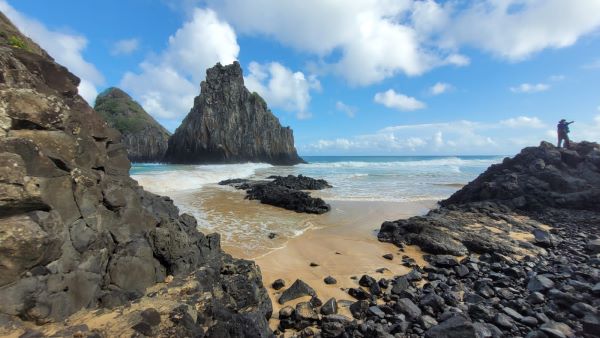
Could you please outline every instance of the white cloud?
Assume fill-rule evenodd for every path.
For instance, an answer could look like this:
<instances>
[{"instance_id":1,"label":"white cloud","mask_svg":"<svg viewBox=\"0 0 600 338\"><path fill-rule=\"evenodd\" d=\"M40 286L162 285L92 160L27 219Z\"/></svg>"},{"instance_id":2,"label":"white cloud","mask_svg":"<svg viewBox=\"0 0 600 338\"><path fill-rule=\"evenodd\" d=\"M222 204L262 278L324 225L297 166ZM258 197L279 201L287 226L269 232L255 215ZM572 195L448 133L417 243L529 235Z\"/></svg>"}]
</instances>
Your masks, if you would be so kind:
<instances>
[{"instance_id":1,"label":"white cloud","mask_svg":"<svg viewBox=\"0 0 600 338\"><path fill-rule=\"evenodd\" d=\"M550 81L557 82L563 81L566 77L567 76L561 75L551 75L549 78Z\"/></svg>"},{"instance_id":2,"label":"white cloud","mask_svg":"<svg viewBox=\"0 0 600 338\"><path fill-rule=\"evenodd\" d=\"M547 84L542 83L532 84L527 83L523 83L519 85L514 87L510 87L510 91L514 92L515 93L534 93L546 91L551 87Z\"/></svg>"},{"instance_id":3,"label":"white cloud","mask_svg":"<svg viewBox=\"0 0 600 338\"><path fill-rule=\"evenodd\" d=\"M383 105L389 108L397 109L403 111L411 111L425 108L426 104L418 100L413 97L410 97L400 93L396 93L393 89L389 89L388 91L376 93L374 97L374 101Z\"/></svg>"},{"instance_id":4,"label":"white cloud","mask_svg":"<svg viewBox=\"0 0 600 338\"><path fill-rule=\"evenodd\" d=\"M468 7L454 6L450 3L445 8L453 12L451 23L443 28L442 39L444 44L457 48L461 46L468 45L488 51L502 58L514 61L525 59L535 53L548 48L561 48L571 46L582 36L596 31L600 26L600 2L595 0L575 0L571 1L557 0L486 0L482 1L473 1Z\"/></svg>"},{"instance_id":5,"label":"white cloud","mask_svg":"<svg viewBox=\"0 0 600 338\"><path fill-rule=\"evenodd\" d=\"M510 118L499 122L501 125L513 128L545 128L546 126L539 118L535 117L519 116L520 117Z\"/></svg>"},{"instance_id":6,"label":"white cloud","mask_svg":"<svg viewBox=\"0 0 600 338\"><path fill-rule=\"evenodd\" d=\"M357 111L357 108L346 104L341 101L337 101L336 104L336 109L344 113L349 117L351 118L354 117Z\"/></svg>"},{"instance_id":7,"label":"white cloud","mask_svg":"<svg viewBox=\"0 0 600 338\"><path fill-rule=\"evenodd\" d=\"M31 38L43 48L59 63L63 65L80 78L79 93L88 103L93 104L98 92L96 87L104 84L104 77L93 64L85 60L83 56L83 52L88 42L85 36L65 33L48 29L44 24L19 12L12 7L5 0L0 0L0 9L19 29L24 34Z\"/></svg>"},{"instance_id":8,"label":"white cloud","mask_svg":"<svg viewBox=\"0 0 600 338\"><path fill-rule=\"evenodd\" d=\"M305 119L311 117L308 108L311 99L310 90L321 90L320 83L315 76L305 76L301 71L293 72L288 68L277 62L273 62L265 64L260 64L256 62L251 62L249 66L250 73L244 79L246 87L251 91L255 91L263 97L270 106L280 108L292 112L296 112L296 116L300 119Z\"/></svg>"},{"instance_id":9,"label":"white cloud","mask_svg":"<svg viewBox=\"0 0 600 338\"><path fill-rule=\"evenodd\" d=\"M204 79L206 69L213 66L218 62L225 64L229 64L236 60L239 52L236 35L233 29L230 25L219 18L215 12L209 9L194 9L190 18L168 39L168 47L158 55L150 56L140 64L140 72L128 72L122 77L120 86L131 93L149 113L158 118L176 120L181 118L187 114L193 103L193 98L198 94L200 81Z\"/></svg>"},{"instance_id":10,"label":"white cloud","mask_svg":"<svg viewBox=\"0 0 600 338\"><path fill-rule=\"evenodd\" d=\"M383 128L371 134L366 134L332 140L320 140L312 144L299 147L304 153L325 154L409 154L413 153L454 155L459 154L511 154L528 145L537 145L543 138L554 142L555 131L548 132L544 123L537 117L520 116L495 122L480 122L464 120L437 123L397 125ZM595 135L600 138L600 114L595 121L596 127L586 129L586 134L580 135L591 139Z\"/></svg>"},{"instance_id":11,"label":"white cloud","mask_svg":"<svg viewBox=\"0 0 600 338\"><path fill-rule=\"evenodd\" d=\"M440 20L431 10L424 8L414 15L419 18L419 30L409 24L402 24L402 18L413 12L413 6L420 6L411 0L394 1L384 0L344 1L338 0L330 1L308 0L302 2L259 0L251 2L240 0L208 1L209 7L214 8L236 27L240 34L265 35L296 49L310 53L322 58L330 55L335 51L340 51L333 60L322 67L343 77L352 85L369 85L398 74L419 75L434 67L447 64L464 65L468 63L468 58L457 53L453 50L443 50L425 45L425 28Z\"/></svg>"},{"instance_id":12,"label":"white cloud","mask_svg":"<svg viewBox=\"0 0 600 338\"><path fill-rule=\"evenodd\" d=\"M446 83L439 82L435 84L430 88L430 93L433 95L439 95L445 93L451 89L452 89L452 86L450 84Z\"/></svg>"},{"instance_id":13,"label":"white cloud","mask_svg":"<svg viewBox=\"0 0 600 338\"><path fill-rule=\"evenodd\" d=\"M474 47L510 61L519 61L545 49L571 46L584 35L592 33L600 27L600 2L596 0L489 0L467 1L399 0L328 1L306 0L301 2L262 0L251 1L239 0L206 0L207 5L217 11L233 25L240 34L267 36L295 49L315 55L323 65L323 69L335 72L354 85L369 85L399 74L413 76L422 74L433 68L445 65L466 66L470 61L468 57L459 53L461 48Z\"/></svg>"},{"instance_id":14,"label":"white cloud","mask_svg":"<svg viewBox=\"0 0 600 338\"><path fill-rule=\"evenodd\" d=\"M117 41L114 43L110 54L116 56L121 55L127 55L131 54L139 49L139 43L140 45L139 39L135 38L128 39L124 39Z\"/></svg>"}]
</instances>

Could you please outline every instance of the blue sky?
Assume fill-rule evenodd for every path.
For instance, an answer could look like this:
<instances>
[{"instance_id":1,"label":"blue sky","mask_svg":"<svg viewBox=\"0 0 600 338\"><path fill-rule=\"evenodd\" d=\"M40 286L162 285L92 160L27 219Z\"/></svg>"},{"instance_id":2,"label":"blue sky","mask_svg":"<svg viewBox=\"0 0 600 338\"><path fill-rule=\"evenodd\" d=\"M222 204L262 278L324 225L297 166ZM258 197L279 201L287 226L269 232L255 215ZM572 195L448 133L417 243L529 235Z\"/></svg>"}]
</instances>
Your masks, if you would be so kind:
<instances>
[{"instance_id":1,"label":"blue sky","mask_svg":"<svg viewBox=\"0 0 600 338\"><path fill-rule=\"evenodd\" d=\"M298 151L304 155L411 155L512 154L524 146L537 144L542 138L554 142L554 126L561 117L574 120L571 137L576 140L600 140L600 0L475 0L422 1L404 0L323 1L165 0L76 1L0 0L0 9L62 64L81 78L80 93L91 103L97 93L110 86L118 86L130 93L150 113L169 130L174 130L189 111L206 69L217 62L228 63L238 59L244 69L246 86L262 95L283 124L293 127Z\"/></svg>"}]
</instances>

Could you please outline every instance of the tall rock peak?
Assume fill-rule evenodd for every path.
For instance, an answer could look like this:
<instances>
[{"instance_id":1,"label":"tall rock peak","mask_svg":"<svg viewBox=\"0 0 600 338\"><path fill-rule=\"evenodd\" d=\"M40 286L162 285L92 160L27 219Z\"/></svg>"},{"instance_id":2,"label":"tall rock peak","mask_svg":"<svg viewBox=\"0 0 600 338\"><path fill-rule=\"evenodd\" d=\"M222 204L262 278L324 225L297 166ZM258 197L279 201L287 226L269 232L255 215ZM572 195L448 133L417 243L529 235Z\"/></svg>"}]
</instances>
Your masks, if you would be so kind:
<instances>
[{"instance_id":1,"label":"tall rock peak","mask_svg":"<svg viewBox=\"0 0 600 338\"><path fill-rule=\"evenodd\" d=\"M94 109L102 115L112 128L116 128L122 135L122 142L126 147L129 159L133 162L161 162L167 149L168 138L171 134L153 118L135 101L125 92L118 88L112 87L99 94L96 100Z\"/></svg>"},{"instance_id":2,"label":"tall rock peak","mask_svg":"<svg viewBox=\"0 0 600 338\"><path fill-rule=\"evenodd\" d=\"M288 127L282 127L276 116L269 110L265 101L256 93L251 93L244 85L243 72L239 63L235 60L233 64L224 66L219 63L206 71L206 80L201 83L201 94L195 98L193 107L180 126L170 138L165 161L173 163L212 163L265 162L278 165L291 165L304 162L298 155L294 146L293 131Z\"/></svg>"}]
</instances>

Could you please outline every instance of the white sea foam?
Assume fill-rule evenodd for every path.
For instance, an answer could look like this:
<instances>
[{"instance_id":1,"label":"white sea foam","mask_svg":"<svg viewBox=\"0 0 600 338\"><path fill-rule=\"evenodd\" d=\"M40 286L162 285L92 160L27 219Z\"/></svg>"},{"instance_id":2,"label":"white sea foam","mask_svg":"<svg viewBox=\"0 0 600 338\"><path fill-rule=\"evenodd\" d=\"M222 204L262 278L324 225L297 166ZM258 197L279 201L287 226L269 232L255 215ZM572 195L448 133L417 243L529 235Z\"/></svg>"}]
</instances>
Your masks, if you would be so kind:
<instances>
[{"instance_id":1,"label":"white sea foam","mask_svg":"<svg viewBox=\"0 0 600 338\"><path fill-rule=\"evenodd\" d=\"M451 166L455 167L464 166L472 166L489 165L498 162L498 160L494 158L486 159L463 159L456 157L444 157L446 158L441 158L401 161L351 161L329 162L321 162L302 164L297 166L301 168L359 168L382 167L392 168L415 167L436 167Z\"/></svg>"},{"instance_id":2,"label":"white sea foam","mask_svg":"<svg viewBox=\"0 0 600 338\"><path fill-rule=\"evenodd\" d=\"M235 178L244 178L252 176L259 169L263 169L271 167L271 165L262 163L246 163L242 164L206 165L165 165L163 170L156 170L140 171L132 175L145 189L158 194L164 194L199 189L207 184L213 184L223 180Z\"/></svg>"}]
</instances>

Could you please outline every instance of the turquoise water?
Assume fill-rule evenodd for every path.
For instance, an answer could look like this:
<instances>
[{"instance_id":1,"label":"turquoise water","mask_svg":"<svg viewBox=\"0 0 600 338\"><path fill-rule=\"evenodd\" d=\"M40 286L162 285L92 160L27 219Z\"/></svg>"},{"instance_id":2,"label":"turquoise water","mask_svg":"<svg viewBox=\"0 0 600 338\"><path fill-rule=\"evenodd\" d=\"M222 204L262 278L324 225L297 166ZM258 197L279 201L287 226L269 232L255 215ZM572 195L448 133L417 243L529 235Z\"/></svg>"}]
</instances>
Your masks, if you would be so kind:
<instances>
[{"instance_id":1,"label":"turquoise water","mask_svg":"<svg viewBox=\"0 0 600 338\"><path fill-rule=\"evenodd\" d=\"M221 233L224 247L242 249L248 257L283 246L288 239L299 236L308 229L323 226L327 219L336 224L335 217L344 214L347 210L335 209L327 216L316 216L296 213L277 208L267 207L244 200L243 193L230 187L216 185L219 181L232 178L263 179L271 175L300 174L329 181L334 187L312 193L335 205L334 201L373 201L383 206L379 201L400 202L439 200L449 197L456 190L476 177L490 165L501 161L502 157L490 156L466 156L444 157L417 156L405 157L366 157L362 156L326 157L306 156L306 160L311 163L292 166L273 166L262 163L229 164L221 165L187 165L135 164L131 171L132 176L149 191L170 196L181 211L197 217L200 231ZM272 232L279 234L276 240L272 240L267 236ZM224 190L229 192L220 195ZM358 205L353 203L344 205Z\"/></svg>"},{"instance_id":2,"label":"turquoise water","mask_svg":"<svg viewBox=\"0 0 600 338\"><path fill-rule=\"evenodd\" d=\"M177 165L155 164L134 164L131 171L132 176L148 189L157 193L167 194L171 192L190 191L196 190L208 185L213 185L222 180L232 178L246 178L259 179L274 175L300 174L328 180L334 187L321 193L324 198L339 200L410 201L447 198L462 185L474 179L489 166L502 160L502 156L316 156L305 156L305 160L310 163L293 166L272 166L267 164L255 163L215 165Z\"/></svg>"}]
</instances>

